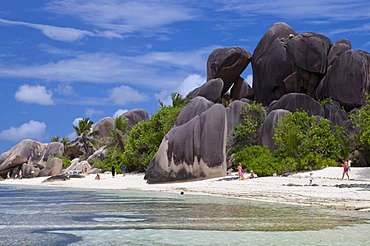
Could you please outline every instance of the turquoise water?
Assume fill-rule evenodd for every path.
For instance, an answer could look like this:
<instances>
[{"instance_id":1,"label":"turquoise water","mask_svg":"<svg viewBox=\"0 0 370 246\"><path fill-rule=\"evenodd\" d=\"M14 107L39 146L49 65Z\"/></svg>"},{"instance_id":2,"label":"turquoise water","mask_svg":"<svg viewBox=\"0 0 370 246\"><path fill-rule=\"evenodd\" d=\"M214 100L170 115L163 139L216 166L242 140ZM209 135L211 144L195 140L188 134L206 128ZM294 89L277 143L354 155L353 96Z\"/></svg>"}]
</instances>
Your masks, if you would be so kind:
<instances>
[{"instance_id":1,"label":"turquoise water","mask_svg":"<svg viewBox=\"0 0 370 246\"><path fill-rule=\"evenodd\" d=\"M0 221L1 245L231 245L235 244L248 245L368 245L370 226L370 212L335 211L299 206L292 206L254 202L245 200L185 195L184 200L175 194L126 191L98 191L70 189L36 188L0 185Z\"/></svg>"}]
</instances>

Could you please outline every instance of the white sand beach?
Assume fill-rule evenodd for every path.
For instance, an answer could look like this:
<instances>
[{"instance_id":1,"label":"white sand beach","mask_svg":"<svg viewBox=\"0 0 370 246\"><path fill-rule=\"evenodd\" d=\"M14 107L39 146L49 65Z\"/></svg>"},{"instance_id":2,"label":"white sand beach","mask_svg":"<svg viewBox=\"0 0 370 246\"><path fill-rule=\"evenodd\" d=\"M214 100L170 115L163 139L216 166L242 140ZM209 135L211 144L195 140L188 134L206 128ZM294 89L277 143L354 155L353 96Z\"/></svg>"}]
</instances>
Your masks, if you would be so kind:
<instances>
[{"instance_id":1,"label":"white sand beach","mask_svg":"<svg viewBox=\"0 0 370 246\"><path fill-rule=\"evenodd\" d=\"M286 177L260 177L253 179L247 179L239 181L236 173L222 178L217 178L197 181L156 184L147 184L143 177L144 173L136 174L117 175L113 178L109 173L101 174L101 180L95 180L95 175L91 174L84 177L86 178L75 178L65 181L58 181L42 183L47 177L28 179L11 179L3 181L0 184L19 185L33 185L49 187L64 187L90 189L110 189L131 190L179 193L183 190L185 194L220 196L270 202L305 205L306 206L316 206L326 208L366 211L370 211L370 168L352 168L349 174L351 180L341 180L342 174L342 168L338 167L329 167L321 170L313 171L313 186L309 186L309 176L310 172L297 173ZM362 186L350 188L347 187L341 188L335 185L341 185ZM250 176L245 173L245 177Z\"/></svg>"}]
</instances>

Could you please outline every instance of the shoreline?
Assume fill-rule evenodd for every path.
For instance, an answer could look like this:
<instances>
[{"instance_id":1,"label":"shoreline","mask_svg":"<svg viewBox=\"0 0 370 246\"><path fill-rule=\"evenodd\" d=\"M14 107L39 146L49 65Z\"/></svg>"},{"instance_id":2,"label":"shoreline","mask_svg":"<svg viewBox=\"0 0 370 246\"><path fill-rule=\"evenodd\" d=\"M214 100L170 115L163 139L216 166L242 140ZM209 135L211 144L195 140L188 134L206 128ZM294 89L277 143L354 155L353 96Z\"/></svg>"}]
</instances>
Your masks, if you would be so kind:
<instances>
[{"instance_id":1,"label":"shoreline","mask_svg":"<svg viewBox=\"0 0 370 246\"><path fill-rule=\"evenodd\" d=\"M27 185L43 187L68 188L75 188L93 190L123 190L163 192L178 194L182 191L186 194L233 198L294 205L312 206L331 209L355 210L359 211L370 212L370 167L362 168L352 168L349 173L350 180L341 180L342 172L342 167L328 167L321 170L312 171L313 175L313 186L309 186L309 176L310 172L303 172L290 175L286 177L260 177L253 179L238 180L236 172L229 176L204 180L155 184L147 184L143 178L145 174L143 173L135 174L117 175L113 178L109 173L100 174L102 180L95 180L95 174L88 174L83 178L72 178L66 181L57 181L42 183L47 177L40 177L29 179L12 179L0 181L0 185ZM346 186L358 186L351 188L340 188L339 185ZM250 176L246 173L245 177Z\"/></svg>"}]
</instances>

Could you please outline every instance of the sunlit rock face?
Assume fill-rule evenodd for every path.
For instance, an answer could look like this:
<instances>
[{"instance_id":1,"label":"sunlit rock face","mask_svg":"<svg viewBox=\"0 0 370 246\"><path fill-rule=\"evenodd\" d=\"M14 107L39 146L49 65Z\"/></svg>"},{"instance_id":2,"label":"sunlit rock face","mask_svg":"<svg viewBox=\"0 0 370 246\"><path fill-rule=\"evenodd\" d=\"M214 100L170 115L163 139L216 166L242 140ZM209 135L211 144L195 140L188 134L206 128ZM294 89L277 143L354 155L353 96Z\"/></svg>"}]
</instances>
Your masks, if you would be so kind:
<instances>
[{"instance_id":1,"label":"sunlit rock face","mask_svg":"<svg viewBox=\"0 0 370 246\"><path fill-rule=\"evenodd\" d=\"M218 102L221 100L222 92L224 85L224 83L222 79L218 78L214 79L211 79L199 87L190 92L187 96L188 98L192 99L199 96L199 97L203 97L213 102Z\"/></svg>"},{"instance_id":2,"label":"sunlit rock face","mask_svg":"<svg viewBox=\"0 0 370 246\"><path fill-rule=\"evenodd\" d=\"M231 97L234 99L241 99L239 98L235 98L232 96L239 97L241 89L246 90L244 83L244 79L240 77L241 73L243 72L250 62L252 57L250 53L244 49L240 47L229 47L225 48L219 48L214 50L209 56L207 63L207 81L214 79L220 78L224 83L221 93L221 96L225 94L231 87Z\"/></svg>"},{"instance_id":3,"label":"sunlit rock face","mask_svg":"<svg viewBox=\"0 0 370 246\"><path fill-rule=\"evenodd\" d=\"M140 109L133 109L135 110L130 110L122 114L121 116L127 119L127 123L130 128L131 128L141 121L148 121L149 119L149 115L146 110ZM106 117L101 119L94 124L92 128L93 131L97 131L100 133L94 138L100 139L106 136L109 136L110 132L108 126L112 127L114 126L115 118L113 117Z\"/></svg>"},{"instance_id":4,"label":"sunlit rock face","mask_svg":"<svg viewBox=\"0 0 370 246\"><path fill-rule=\"evenodd\" d=\"M41 170L45 169L50 159L57 155L63 155L64 151L64 147L62 143L54 142L47 144L45 144L32 140L27 139L22 141L16 145L8 151L0 155L0 175L5 176L9 172L13 173L13 177L21 168L25 177L29 176L33 170L32 176L36 172L37 174Z\"/></svg>"},{"instance_id":5,"label":"sunlit rock face","mask_svg":"<svg viewBox=\"0 0 370 246\"><path fill-rule=\"evenodd\" d=\"M215 104L206 111L195 117L186 123L171 129L169 133L165 136L155 156L152 160L146 172L145 178L148 183L153 183L175 181L204 179L225 176L227 167L226 162L226 135L227 127L225 107L220 104Z\"/></svg>"}]
</instances>

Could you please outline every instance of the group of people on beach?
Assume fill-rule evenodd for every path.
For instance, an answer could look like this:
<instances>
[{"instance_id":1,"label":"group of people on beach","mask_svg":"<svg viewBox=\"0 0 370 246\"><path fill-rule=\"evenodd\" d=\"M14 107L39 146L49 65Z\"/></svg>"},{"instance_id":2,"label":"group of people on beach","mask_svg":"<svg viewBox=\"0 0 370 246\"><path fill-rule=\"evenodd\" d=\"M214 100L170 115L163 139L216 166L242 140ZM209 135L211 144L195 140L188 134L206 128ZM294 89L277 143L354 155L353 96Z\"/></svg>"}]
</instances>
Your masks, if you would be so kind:
<instances>
[{"instance_id":1,"label":"group of people on beach","mask_svg":"<svg viewBox=\"0 0 370 246\"><path fill-rule=\"evenodd\" d=\"M349 173L351 166L351 160L349 159L345 159L341 165L342 165L343 168L342 181L346 175L347 177L347 179L350 180ZM239 180L244 180L244 174L243 167L241 162L239 162L238 167L238 174ZM311 187L313 180L313 173L311 172L309 176L309 184ZM257 177L256 173L255 175L252 169L248 178L255 178Z\"/></svg>"},{"instance_id":2,"label":"group of people on beach","mask_svg":"<svg viewBox=\"0 0 370 246\"><path fill-rule=\"evenodd\" d=\"M239 180L243 180L245 179L244 176L242 164L240 161L238 167L238 172ZM254 170L251 170L250 175L248 178L251 179L251 178L255 178L258 176L252 171ZM247 167L246 170L247 172Z\"/></svg>"}]
</instances>

